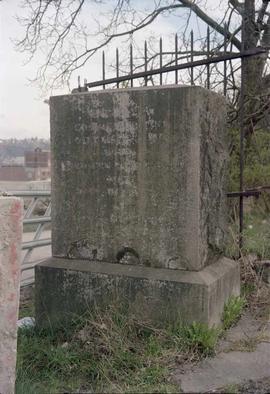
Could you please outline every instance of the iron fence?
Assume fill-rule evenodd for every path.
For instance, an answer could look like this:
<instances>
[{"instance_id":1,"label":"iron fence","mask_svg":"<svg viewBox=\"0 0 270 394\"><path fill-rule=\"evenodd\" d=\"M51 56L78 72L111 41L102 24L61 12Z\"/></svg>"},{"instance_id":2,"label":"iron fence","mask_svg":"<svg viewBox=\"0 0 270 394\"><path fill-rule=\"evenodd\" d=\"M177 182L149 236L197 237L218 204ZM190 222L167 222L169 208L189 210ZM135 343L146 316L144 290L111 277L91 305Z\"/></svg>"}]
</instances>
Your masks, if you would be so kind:
<instances>
[{"instance_id":1,"label":"iron fence","mask_svg":"<svg viewBox=\"0 0 270 394\"><path fill-rule=\"evenodd\" d=\"M105 57L104 52L102 59L103 79L89 83L85 78L83 89L80 84L80 78L78 78L78 91L82 91L87 89L102 86L104 90L107 85L115 84L115 87L120 88L120 83L122 82L131 81L130 87L134 87L134 80L142 79L145 81L143 85L147 86L149 81L148 77L159 75L159 85L163 85L163 80L162 75L165 73L175 72L175 84L178 84L178 71L185 70L191 70L190 84L194 85L194 75L192 72L196 67L203 66L207 66L206 81L206 85L209 90L211 81L209 66L208 66L222 62L226 62L232 60L240 59L258 55L266 53L268 49L264 47L258 47L256 48L236 53L225 53L221 55L212 55L202 59L177 64L177 56L175 60L176 64L171 66L162 66L158 68L147 70L147 58L145 61L145 70L140 72L134 73L131 67L130 73L119 76L119 60L116 61L116 77L105 78ZM223 77L223 91L225 96L227 92L227 84L225 79ZM162 53L160 53L160 59L162 59ZM162 64L162 60L160 60L161 66ZM226 63L224 67L226 68ZM226 78L226 71L225 76Z\"/></svg>"},{"instance_id":2,"label":"iron fence","mask_svg":"<svg viewBox=\"0 0 270 394\"><path fill-rule=\"evenodd\" d=\"M33 269L36 264L51 255L50 247L41 253L35 253L38 255L35 259L31 259L33 252L36 248L49 247L51 244L51 239L50 232L47 228L51 221L51 191L35 191L9 191L8 194L23 198L25 210L24 209L23 226L23 231L22 254L21 267L22 277L21 286L29 285L34 282ZM41 207L37 206L41 203ZM43 238L45 234L46 238Z\"/></svg>"}]
</instances>

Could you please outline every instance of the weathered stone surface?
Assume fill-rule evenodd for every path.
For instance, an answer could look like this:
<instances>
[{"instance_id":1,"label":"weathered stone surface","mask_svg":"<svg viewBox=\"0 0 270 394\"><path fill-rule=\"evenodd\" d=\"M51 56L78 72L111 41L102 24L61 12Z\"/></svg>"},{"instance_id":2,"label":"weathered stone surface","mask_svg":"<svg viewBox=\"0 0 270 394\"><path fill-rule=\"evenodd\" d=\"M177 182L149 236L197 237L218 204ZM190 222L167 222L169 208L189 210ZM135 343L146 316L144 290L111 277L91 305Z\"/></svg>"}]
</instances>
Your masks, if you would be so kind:
<instances>
[{"instance_id":1,"label":"weathered stone surface","mask_svg":"<svg viewBox=\"0 0 270 394\"><path fill-rule=\"evenodd\" d=\"M239 268L238 264L231 260L224 258L198 272L174 270L131 265L91 262L84 260L75 260L59 258L52 258L36 266L35 279L36 297L36 316L38 326L44 326L51 324L56 325L70 320L71 316L77 316L97 307L100 311L111 305L125 303L128 309L127 313L134 314L138 319L149 320L161 324L178 320L189 323L195 321L205 322L210 325L219 324L225 303L231 295L239 295L240 291Z\"/></svg>"},{"instance_id":2,"label":"weathered stone surface","mask_svg":"<svg viewBox=\"0 0 270 394\"><path fill-rule=\"evenodd\" d=\"M13 197L0 197L0 394L14 394L17 341L17 324L19 301L20 275L20 261L21 247L22 225L22 217L23 205L20 199Z\"/></svg>"},{"instance_id":3,"label":"weathered stone surface","mask_svg":"<svg viewBox=\"0 0 270 394\"><path fill-rule=\"evenodd\" d=\"M220 254L224 246L226 209L225 184L225 172L227 153L225 137L225 103L223 97L198 87L187 87L172 86L168 87L110 90L54 97L50 101L51 115L52 161L53 172L52 183L52 248L54 256L64 256L101 261L127 263L176 269L199 270L214 260L214 256Z\"/></svg>"}]
</instances>

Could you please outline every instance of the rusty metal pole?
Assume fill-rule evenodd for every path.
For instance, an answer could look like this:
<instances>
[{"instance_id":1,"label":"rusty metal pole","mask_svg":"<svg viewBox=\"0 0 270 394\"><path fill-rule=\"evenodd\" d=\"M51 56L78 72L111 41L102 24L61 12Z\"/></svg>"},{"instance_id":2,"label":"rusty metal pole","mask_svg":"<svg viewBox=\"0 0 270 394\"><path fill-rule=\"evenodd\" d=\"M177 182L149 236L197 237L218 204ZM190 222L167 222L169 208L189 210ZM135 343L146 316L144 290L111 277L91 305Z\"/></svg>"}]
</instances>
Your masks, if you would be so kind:
<instances>
[{"instance_id":1,"label":"rusty metal pole","mask_svg":"<svg viewBox=\"0 0 270 394\"><path fill-rule=\"evenodd\" d=\"M244 142L245 132L244 127L245 105L244 100L245 102L245 85L244 87L245 58L241 56L241 85L239 106L240 126L240 154L239 173L240 171L239 178L239 185L240 193L244 192L243 191L244 171ZM244 215L244 203L243 205L244 199L243 194L240 194L239 201L239 259L241 256L241 251L243 247L243 231L244 219L243 221ZM245 17L243 17L242 26L242 37L241 52L245 51L244 50L245 21Z\"/></svg>"}]
</instances>

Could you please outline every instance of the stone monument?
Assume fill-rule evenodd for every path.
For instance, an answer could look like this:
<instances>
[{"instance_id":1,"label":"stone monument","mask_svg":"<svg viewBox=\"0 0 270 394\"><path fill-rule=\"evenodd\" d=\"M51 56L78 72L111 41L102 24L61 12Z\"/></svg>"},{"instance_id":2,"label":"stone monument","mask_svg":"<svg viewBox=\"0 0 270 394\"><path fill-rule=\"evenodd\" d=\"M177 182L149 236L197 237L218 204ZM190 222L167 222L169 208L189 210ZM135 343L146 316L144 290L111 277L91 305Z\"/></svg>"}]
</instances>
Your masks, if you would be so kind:
<instances>
[{"instance_id":1,"label":"stone monument","mask_svg":"<svg viewBox=\"0 0 270 394\"><path fill-rule=\"evenodd\" d=\"M129 311L143 318L158 321L179 319L185 322L202 321L211 325L219 323L225 303L231 295L239 295L239 269L235 262L223 257L227 229L226 222L226 174L227 152L225 121L226 106L223 97L199 87L177 86L140 88L97 91L52 97L50 101L52 157L52 258L36 266L37 316L38 324L46 324L46 317L57 324L72 313L77 314L83 313L87 308L104 308L113 302L126 302Z\"/></svg>"}]
</instances>

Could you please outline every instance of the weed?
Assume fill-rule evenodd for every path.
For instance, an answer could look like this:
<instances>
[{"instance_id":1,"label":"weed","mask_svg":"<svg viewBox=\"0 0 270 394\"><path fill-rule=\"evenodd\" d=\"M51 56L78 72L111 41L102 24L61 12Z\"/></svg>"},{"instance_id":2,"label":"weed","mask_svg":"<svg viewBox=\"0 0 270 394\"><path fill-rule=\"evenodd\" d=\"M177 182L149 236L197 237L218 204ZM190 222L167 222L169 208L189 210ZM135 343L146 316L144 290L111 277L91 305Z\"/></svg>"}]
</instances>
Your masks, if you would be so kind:
<instances>
[{"instance_id":1,"label":"weed","mask_svg":"<svg viewBox=\"0 0 270 394\"><path fill-rule=\"evenodd\" d=\"M256 286L255 283L246 282L241 285L241 294L244 299L247 299L245 298L249 296L256 290Z\"/></svg>"},{"instance_id":2,"label":"weed","mask_svg":"<svg viewBox=\"0 0 270 394\"><path fill-rule=\"evenodd\" d=\"M141 392L160 392L158 387L163 387L162 392L177 392L174 385L168 382L169 373L165 361L164 350L168 348L164 335L159 335L159 330L146 326L132 319L128 319L126 315L116 312L104 316L100 315L84 317L84 324L80 318L71 330L57 329L55 332L35 329L19 330L18 343L17 376L16 393L37 393L82 390L82 387L92 391L129 392L139 388Z\"/></svg>"},{"instance_id":3,"label":"weed","mask_svg":"<svg viewBox=\"0 0 270 394\"><path fill-rule=\"evenodd\" d=\"M252 212L252 214L245 214L245 229L243 235L244 239L244 243L243 254L255 254L262 258L266 258L270 256L270 243L269 218L269 214L263 214L256 212Z\"/></svg>"},{"instance_id":4,"label":"weed","mask_svg":"<svg viewBox=\"0 0 270 394\"><path fill-rule=\"evenodd\" d=\"M32 300L31 301L27 300L26 302L21 302L19 310L19 319L29 316L34 316L34 304Z\"/></svg>"},{"instance_id":5,"label":"weed","mask_svg":"<svg viewBox=\"0 0 270 394\"><path fill-rule=\"evenodd\" d=\"M210 328L205 324L201 323L194 322L190 325L179 325L174 331L176 336L178 336L180 341L181 345L198 354L205 356L213 354L216 345L219 337L221 333L220 329L214 327Z\"/></svg>"},{"instance_id":6,"label":"weed","mask_svg":"<svg viewBox=\"0 0 270 394\"><path fill-rule=\"evenodd\" d=\"M269 214L260 212L256 206L253 206L250 210L245 212L244 230L242 235L243 237L243 247L240 253L244 256L254 254L261 258L266 259L270 257L270 227ZM238 226L238 215L235 211L234 218L230 221L228 241L225 249L225 253L228 257L232 257L236 258L239 254L238 237L239 233Z\"/></svg>"},{"instance_id":7,"label":"weed","mask_svg":"<svg viewBox=\"0 0 270 394\"><path fill-rule=\"evenodd\" d=\"M159 356L162 354L163 348L162 348L160 340L155 336L153 335L151 335L147 341L146 354L150 356Z\"/></svg>"},{"instance_id":8,"label":"weed","mask_svg":"<svg viewBox=\"0 0 270 394\"><path fill-rule=\"evenodd\" d=\"M240 297L231 297L225 305L222 320L223 324L223 328L226 330L236 323L240 317L244 306L245 306L246 302L244 298L239 296Z\"/></svg>"},{"instance_id":9,"label":"weed","mask_svg":"<svg viewBox=\"0 0 270 394\"><path fill-rule=\"evenodd\" d=\"M229 384L223 388L220 392L222 393L231 394L238 394L239 392L239 386L236 384Z\"/></svg>"},{"instance_id":10,"label":"weed","mask_svg":"<svg viewBox=\"0 0 270 394\"><path fill-rule=\"evenodd\" d=\"M110 310L105 315L97 314L78 319L71 329L58 328L54 331L40 331L36 329L19 330L18 345L17 376L16 393L34 393L71 391L112 392L120 393L127 392L162 392L166 393L179 392L179 388L170 382L170 370L176 359L182 354L183 363L187 358L198 359L203 356L212 354L220 331L214 328L209 329L206 325L197 323L185 326L180 324L164 329L160 329L127 316L127 314L120 311Z\"/></svg>"}]
</instances>

